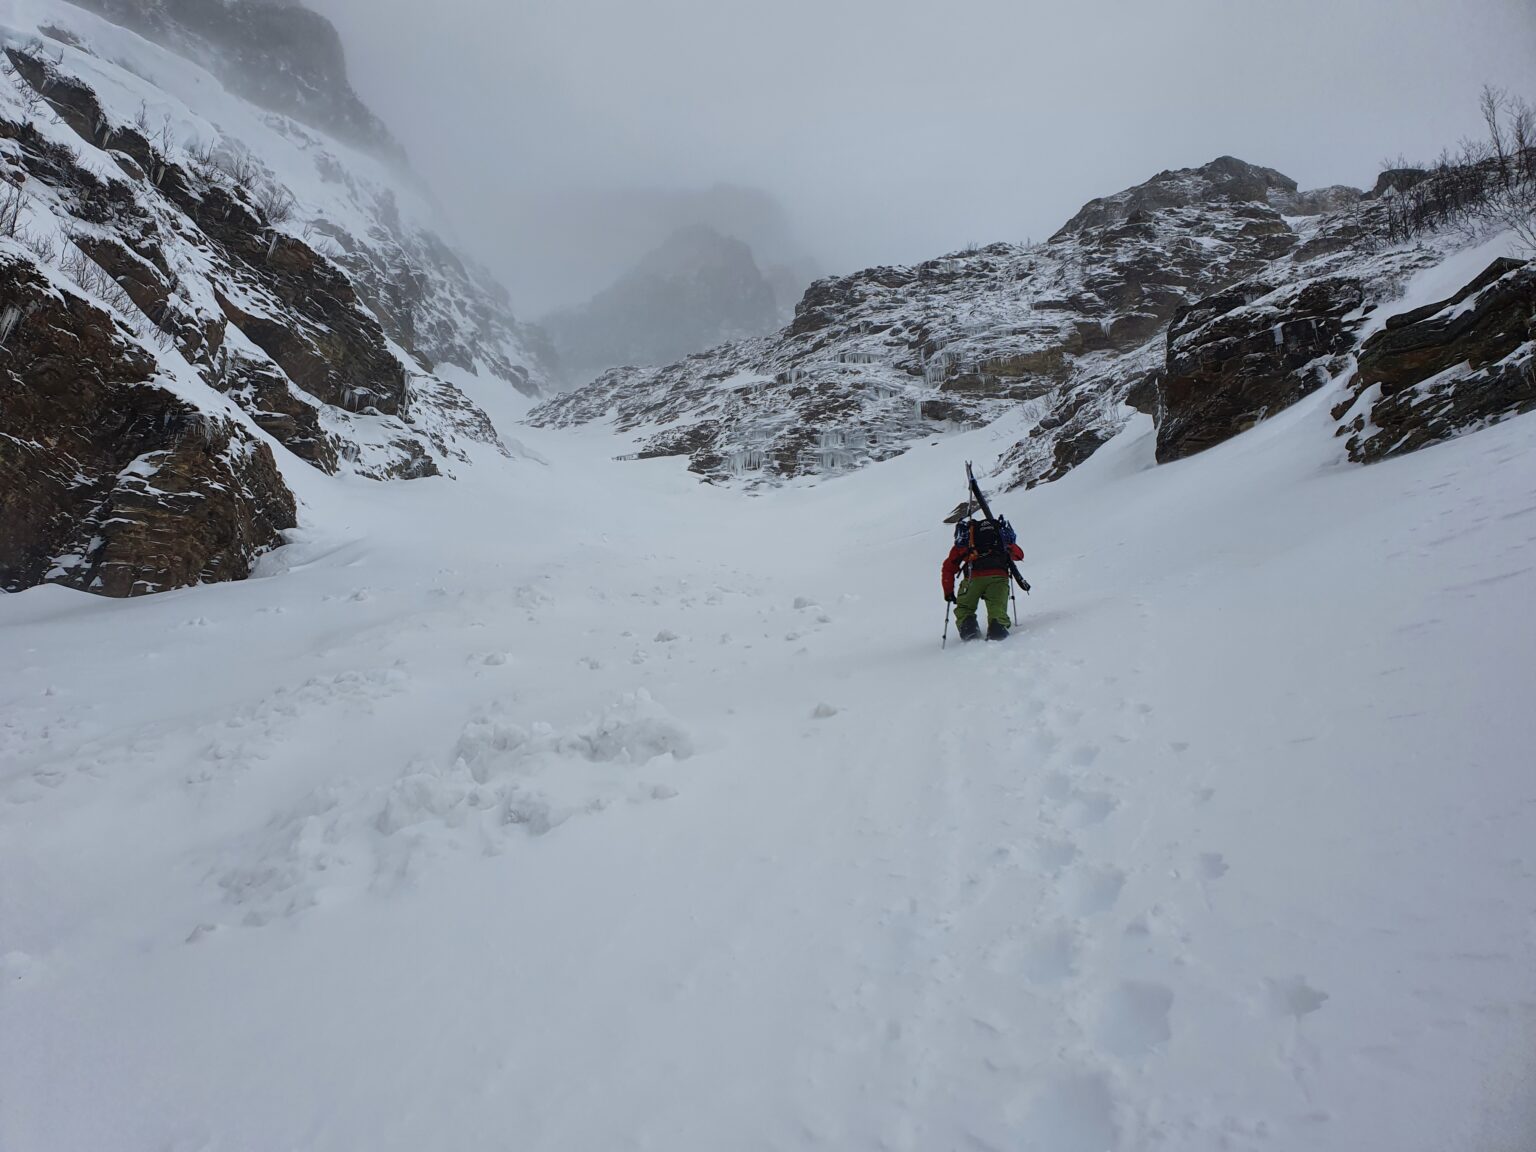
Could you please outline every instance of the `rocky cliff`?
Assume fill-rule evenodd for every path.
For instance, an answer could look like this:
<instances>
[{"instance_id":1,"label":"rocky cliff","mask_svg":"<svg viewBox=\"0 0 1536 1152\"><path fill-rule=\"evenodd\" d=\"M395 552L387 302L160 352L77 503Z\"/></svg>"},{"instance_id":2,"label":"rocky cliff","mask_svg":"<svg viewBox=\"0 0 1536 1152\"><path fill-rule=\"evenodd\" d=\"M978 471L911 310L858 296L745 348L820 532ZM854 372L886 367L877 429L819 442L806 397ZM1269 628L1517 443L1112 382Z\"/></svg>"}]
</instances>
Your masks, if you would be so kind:
<instances>
[{"instance_id":1,"label":"rocky cliff","mask_svg":"<svg viewBox=\"0 0 1536 1152\"><path fill-rule=\"evenodd\" d=\"M1407 279L1468 241L1463 234L1423 235L1410 244L1391 244L1388 205L1401 181L1389 180L1370 193L1339 187L1307 192L1278 172L1224 156L1200 168L1160 173L1145 183L1087 204L1047 243L1029 247L1001 243L908 267L883 267L816 283L803 297L792 323L773 336L730 344L662 368L616 370L535 410L529 419L549 427L606 420L630 440L636 456L687 455L693 470L713 480L758 484L852 468L902 452L916 440L953 428L975 427L1022 408L1030 431L1002 456L998 470L1008 484L1029 486L1061 477L1118 432L1138 408L1158 420L1158 459L1173 460L1220 442L1353 369L1359 338L1401 293Z\"/></svg>"},{"instance_id":2,"label":"rocky cliff","mask_svg":"<svg viewBox=\"0 0 1536 1152\"><path fill-rule=\"evenodd\" d=\"M10 591L48 580L113 595L128 595L197 582L245 577L254 554L279 542L281 530L295 526L295 502L280 477L271 449L230 413L188 402L158 380L156 357L109 313L13 250L0 249L0 297L5 303L0 369L3 386L4 445L0 449L0 585Z\"/></svg>"},{"instance_id":3,"label":"rocky cliff","mask_svg":"<svg viewBox=\"0 0 1536 1152\"><path fill-rule=\"evenodd\" d=\"M1359 347L1358 369L1348 378L1349 394L1334 411L1352 459L1363 463L1397 455L1510 416L1536 410L1536 263L1500 258L1449 298L1392 316Z\"/></svg>"},{"instance_id":4,"label":"rocky cliff","mask_svg":"<svg viewBox=\"0 0 1536 1152\"><path fill-rule=\"evenodd\" d=\"M297 508L282 476L296 468L354 472L379 479L431 476L470 456L476 444L503 451L487 418L441 375L443 369L536 396L546 373L493 282L460 260L432 231L429 211L394 165L295 118L251 103L238 83L228 90L190 54L238 50L277 69L295 52L291 69L330 95L305 105L312 124L376 135L349 100L332 33L292 39L319 18L281 8L258 15L212 0L175 0L144 6L91 5L177 46L175 51L59 0L18 0L0 20L0 368L0 477L6 483L0 537L0 586L10 591L45 579L110 594L132 594L204 580L238 578L295 523ZM287 28L289 35L242 38L256 28Z\"/></svg>"}]
</instances>

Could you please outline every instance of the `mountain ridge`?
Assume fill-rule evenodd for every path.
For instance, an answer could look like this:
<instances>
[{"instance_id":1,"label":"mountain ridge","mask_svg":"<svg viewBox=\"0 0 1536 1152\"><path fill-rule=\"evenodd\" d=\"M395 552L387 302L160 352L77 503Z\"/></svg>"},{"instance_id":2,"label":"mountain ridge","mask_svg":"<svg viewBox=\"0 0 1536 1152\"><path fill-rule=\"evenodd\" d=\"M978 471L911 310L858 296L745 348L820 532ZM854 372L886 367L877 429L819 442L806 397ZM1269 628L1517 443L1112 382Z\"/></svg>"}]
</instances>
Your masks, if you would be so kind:
<instances>
[{"instance_id":1,"label":"mountain ridge","mask_svg":"<svg viewBox=\"0 0 1536 1152\"><path fill-rule=\"evenodd\" d=\"M884 266L818 281L805 292L791 323L775 335L722 346L657 369L614 369L583 389L551 399L530 413L529 422L554 428L604 421L628 441L634 457L688 456L690 469L711 481L757 485L830 474L889 458L947 429L977 427L1022 407L1032 426L1003 456L998 473L1010 487L1058 480L1114 436L1137 408L1157 418L1174 406L1189 437L1164 448L1170 459L1193 445L1218 442L1347 371L1371 315L1392 305L1409 278L1471 242L1454 227L1431 231L1407 243L1391 236L1396 179L1368 192L1337 187L1306 191L1275 170L1222 156L1200 168L1169 170L1116 194L1087 202L1046 244L989 244L911 266ZM1232 345L1221 329L1205 329L1212 343L1195 350L1187 337L1174 356L1169 329L1201 303L1235 291L1238 304L1270 299L1269 327ZM1213 373L1198 387L1182 388L1181 370L1239 347L1256 361L1250 370ZM1485 417L1519 407L1524 396L1518 386L1487 397ZM1315 300L1343 301L1354 298L1344 312L1314 313ZM1236 390L1208 403L1211 388Z\"/></svg>"}]
</instances>

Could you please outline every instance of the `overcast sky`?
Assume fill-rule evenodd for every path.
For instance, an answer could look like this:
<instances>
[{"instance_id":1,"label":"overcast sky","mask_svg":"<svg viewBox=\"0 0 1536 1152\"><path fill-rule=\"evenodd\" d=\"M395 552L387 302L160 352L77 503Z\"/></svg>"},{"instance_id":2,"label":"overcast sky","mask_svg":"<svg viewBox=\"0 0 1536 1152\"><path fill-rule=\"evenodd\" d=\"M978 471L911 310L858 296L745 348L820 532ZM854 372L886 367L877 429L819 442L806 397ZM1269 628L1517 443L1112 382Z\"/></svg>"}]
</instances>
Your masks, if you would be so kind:
<instances>
[{"instance_id":1,"label":"overcast sky","mask_svg":"<svg viewBox=\"0 0 1536 1152\"><path fill-rule=\"evenodd\" d=\"M1307 187L1341 182L1369 186L1384 156L1430 157L1476 127L1477 90L1487 80L1536 97L1536 0L604 0L307 0L341 26L356 88L395 130L455 223L460 239L508 282L520 313L531 316L597 289L693 204L721 205L701 192L719 183L767 191L784 210L782 244L803 247L828 271L925 259L976 241L1044 239L1086 200L1140 181L1161 169L1197 165L1224 153L1280 169ZM748 195L746 210L762 228L762 198Z\"/></svg>"}]
</instances>

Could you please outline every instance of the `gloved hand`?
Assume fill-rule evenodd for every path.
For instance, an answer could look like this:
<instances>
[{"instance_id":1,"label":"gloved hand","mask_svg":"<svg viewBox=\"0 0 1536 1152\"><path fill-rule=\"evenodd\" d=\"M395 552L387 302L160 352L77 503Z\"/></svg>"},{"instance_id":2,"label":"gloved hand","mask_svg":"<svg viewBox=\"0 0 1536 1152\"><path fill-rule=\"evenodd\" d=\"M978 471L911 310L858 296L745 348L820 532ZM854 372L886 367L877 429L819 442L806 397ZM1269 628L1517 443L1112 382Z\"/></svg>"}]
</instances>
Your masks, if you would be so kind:
<instances>
[{"instance_id":1,"label":"gloved hand","mask_svg":"<svg viewBox=\"0 0 1536 1152\"><path fill-rule=\"evenodd\" d=\"M952 592L946 592L944 598L947 603L955 603L955 594Z\"/></svg>"}]
</instances>

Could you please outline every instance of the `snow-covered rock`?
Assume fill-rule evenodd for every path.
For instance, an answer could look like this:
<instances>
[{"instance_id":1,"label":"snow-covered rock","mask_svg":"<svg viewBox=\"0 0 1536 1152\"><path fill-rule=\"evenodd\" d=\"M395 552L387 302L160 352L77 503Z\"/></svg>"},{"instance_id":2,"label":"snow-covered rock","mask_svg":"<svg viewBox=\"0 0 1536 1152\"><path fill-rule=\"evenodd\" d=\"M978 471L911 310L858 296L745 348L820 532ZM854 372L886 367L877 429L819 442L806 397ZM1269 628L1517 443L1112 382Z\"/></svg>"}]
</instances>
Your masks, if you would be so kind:
<instances>
[{"instance_id":1,"label":"snow-covered rock","mask_svg":"<svg viewBox=\"0 0 1536 1152\"><path fill-rule=\"evenodd\" d=\"M505 451L485 414L440 373L451 366L453 379L535 397L547 381L546 368L494 282L459 259L437 233L433 211L381 129L350 91L330 27L311 13L200 0L128 5L102 0L88 5L155 38L58 0L17 0L0 17L0 254L6 263L0 367L12 382L0 412L7 473L41 470L73 485L71 497L8 494L8 515L50 525L41 535L7 535L0 548L8 589L46 578L104 591L136 591L246 574L255 552L278 541L275 530L294 526L294 502L280 474L310 467L384 478L434 475L468 459L475 444ZM216 438L273 461L253 485L247 471L197 468L197 484L236 485L230 496L263 531L215 534L210 552L142 548L112 561L136 575L122 582L97 579L110 542L89 526L106 521L115 497L104 473L133 437L107 442L144 415L129 382L152 381L165 390L164 423L220 429ZM73 341L87 349L104 385L91 395L94 453L76 451L68 382L43 357ZM290 96L241 83L264 68L292 77ZM69 566L35 550L64 539L85 541ZM175 540L196 521L171 513L161 535ZM138 446L145 452L170 450L153 437ZM118 361L143 365L131 374L111 368Z\"/></svg>"},{"instance_id":2,"label":"snow-covered rock","mask_svg":"<svg viewBox=\"0 0 1536 1152\"><path fill-rule=\"evenodd\" d=\"M1358 200L1361 193L1351 189L1301 193L1295 181L1273 169L1256 166L1230 156L1223 156L1197 169L1164 170L1140 185L1089 202L1051 238L1056 242L1090 229L1111 226L1171 208L1201 207L1223 199L1241 203L1263 203L1291 215L1313 214L1345 201Z\"/></svg>"},{"instance_id":3,"label":"snow-covered rock","mask_svg":"<svg viewBox=\"0 0 1536 1152\"><path fill-rule=\"evenodd\" d=\"M1365 462L1409 452L1426 444L1536 408L1536 263L1501 258L1451 297L1393 317L1363 344L1353 385L1354 399L1341 405L1341 434L1349 434L1350 457Z\"/></svg>"},{"instance_id":4,"label":"snow-covered rock","mask_svg":"<svg viewBox=\"0 0 1536 1152\"><path fill-rule=\"evenodd\" d=\"M258 552L279 542L281 531L295 526L295 504L276 467L271 449L228 410L188 403L165 378L153 354L125 327L68 285L50 279L10 242L0 241L0 300L4 301L0 363L4 432L0 444L0 587L11 590L49 580L119 597L208 580L244 578Z\"/></svg>"}]
</instances>

